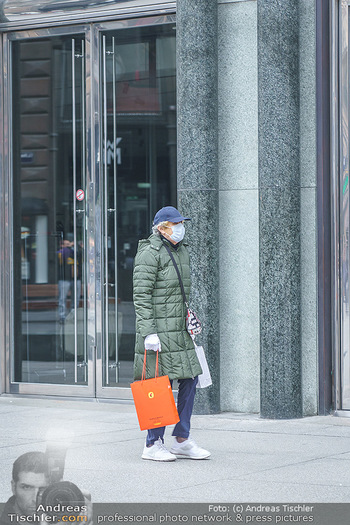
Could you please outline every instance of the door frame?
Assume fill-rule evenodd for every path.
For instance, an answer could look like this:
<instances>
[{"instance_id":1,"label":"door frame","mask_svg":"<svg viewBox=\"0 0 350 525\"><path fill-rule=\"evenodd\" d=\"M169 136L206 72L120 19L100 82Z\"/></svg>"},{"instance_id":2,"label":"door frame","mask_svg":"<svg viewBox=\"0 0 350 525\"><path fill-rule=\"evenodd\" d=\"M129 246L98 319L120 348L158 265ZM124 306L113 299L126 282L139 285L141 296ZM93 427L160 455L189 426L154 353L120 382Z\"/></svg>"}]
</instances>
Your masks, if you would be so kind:
<instances>
[{"instance_id":1,"label":"door frame","mask_svg":"<svg viewBox=\"0 0 350 525\"><path fill-rule=\"evenodd\" d=\"M109 387L103 385L103 350L104 338L103 329L104 302L103 285L104 281L103 230L102 209L98 204L104 191L103 162L102 163L103 118L101 107L101 95L102 81L101 77L102 39L102 32L137 26L141 19L146 19L149 26L175 22L175 12L164 12L159 16L137 16L120 20L61 26L52 26L38 29L14 30L3 34L3 90L4 116L2 133L4 139L0 147L0 156L3 148L2 207L3 212L1 217L4 267L7 270L0 275L0 283L3 301L7 306L0 314L0 324L4 329L4 356L5 366L2 378L5 392L11 394L38 395L47 395L69 397L119 399L132 399L131 388L124 386ZM87 247L86 263L88 267L87 276L87 333L88 385L72 385L41 383L25 383L12 381L14 346L14 324L13 313L14 309L13 278L13 215L12 158L11 154L12 148L12 66L11 50L13 41L44 37L82 34L85 38L85 87L85 139L87 155L86 160L86 205L87 227L86 239Z\"/></svg>"},{"instance_id":2,"label":"door frame","mask_svg":"<svg viewBox=\"0 0 350 525\"><path fill-rule=\"evenodd\" d=\"M344 271L345 266L349 277L350 264L349 213L350 202L349 183L349 150L350 146L349 129L349 98L350 94L349 63L349 26L350 0L332 0L330 6L330 110L331 130L330 134L331 202L331 241L332 245L331 256L332 314L333 388L333 398L335 414L350 417L350 402L345 406L343 393L344 379L343 366L345 342L350 342L350 315L345 305L350 303L350 287ZM350 387L350 371L347 372L348 379L347 386Z\"/></svg>"},{"instance_id":3,"label":"door frame","mask_svg":"<svg viewBox=\"0 0 350 525\"><path fill-rule=\"evenodd\" d=\"M13 374L14 326L13 253L14 248L13 243L13 193L12 140L12 133L13 129L12 114L12 42L29 40L35 38L81 34L85 39L85 131L84 129L86 150L90 152L93 159L93 145L91 138L92 106L90 102L91 98L92 83L87 80L91 77L91 26L81 24L73 26L15 31L4 34L3 39L4 73L3 79L4 91L4 137L5 141L4 154L3 203L5 214L3 225L4 239L4 265L7 270L3 285L3 296L4 302L7 306L3 313L5 330L6 392L12 394L53 395L75 397L95 397L95 368L94 364L95 348L95 313L94 289L90 289L90 283L95 281L94 277L96 265L94 259L89 260L89 281L87 285L88 294L87 301L88 314L87 333L87 359L88 381L86 385L37 383L26 383L12 381ZM87 247L94 234L95 223L94 218L94 182L93 163L86 162L86 191L87 229Z\"/></svg>"}]
</instances>

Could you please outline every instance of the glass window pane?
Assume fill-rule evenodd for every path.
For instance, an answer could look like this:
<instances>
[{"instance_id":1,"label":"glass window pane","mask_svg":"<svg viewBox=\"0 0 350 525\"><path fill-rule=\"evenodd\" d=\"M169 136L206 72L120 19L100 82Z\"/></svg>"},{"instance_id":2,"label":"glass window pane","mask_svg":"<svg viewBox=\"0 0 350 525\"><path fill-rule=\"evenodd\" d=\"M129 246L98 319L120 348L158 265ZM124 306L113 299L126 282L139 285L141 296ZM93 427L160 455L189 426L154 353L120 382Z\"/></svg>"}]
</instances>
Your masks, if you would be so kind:
<instances>
[{"instance_id":1,"label":"glass window pane","mask_svg":"<svg viewBox=\"0 0 350 525\"><path fill-rule=\"evenodd\" d=\"M18 382L43 383L84 384L87 380L84 364L86 353L85 330L85 307L84 256L85 242L84 202L75 204L74 188L84 188L82 139L84 95L83 66L84 43L81 36L65 37L13 42L13 125L14 289L14 339L13 380Z\"/></svg>"},{"instance_id":2,"label":"glass window pane","mask_svg":"<svg viewBox=\"0 0 350 525\"><path fill-rule=\"evenodd\" d=\"M105 308L104 347L109 351L104 353L104 386L128 385L133 378L133 363L135 332L135 316L132 298L132 280L133 262L139 239L148 237L151 232L151 223L157 210L166 205L176 205L176 107L175 28L173 23L155 26L138 27L105 33L102 37L101 78L106 78L106 85L102 85L101 97L102 103L101 113L107 106L107 137L103 136L101 149L107 148L106 162L104 174L106 188L103 205L109 212L105 214L104 225L108 245L104 256L107 261L105 274ZM103 39L107 56L103 57Z\"/></svg>"}]
</instances>

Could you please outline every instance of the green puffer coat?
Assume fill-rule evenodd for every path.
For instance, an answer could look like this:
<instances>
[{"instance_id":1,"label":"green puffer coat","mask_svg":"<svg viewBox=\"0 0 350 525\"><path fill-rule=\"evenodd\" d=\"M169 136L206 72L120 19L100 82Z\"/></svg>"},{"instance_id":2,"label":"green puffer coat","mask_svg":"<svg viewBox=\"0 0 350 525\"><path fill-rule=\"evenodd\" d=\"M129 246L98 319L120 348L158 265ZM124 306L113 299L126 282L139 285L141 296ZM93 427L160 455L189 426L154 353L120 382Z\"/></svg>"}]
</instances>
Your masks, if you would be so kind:
<instances>
[{"instance_id":1,"label":"green puffer coat","mask_svg":"<svg viewBox=\"0 0 350 525\"><path fill-rule=\"evenodd\" d=\"M195 377L202 372L194 347L193 342L185 327L186 311L176 270L160 236L153 233L148 239L139 241L138 250L135 259L133 283L134 296L133 294L136 316L136 334L134 372L135 379L141 379L143 361L144 357L144 340L147 335L157 334L161 342L161 351L159 355L159 375L168 375L170 379L181 379ZM182 242L176 250L168 241L164 240L171 248L182 278L187 298L190 292L190 271L188 250ZM146 378L154 377L156 352L147 351L147 363Z\"/></svg>"}]
</instances>

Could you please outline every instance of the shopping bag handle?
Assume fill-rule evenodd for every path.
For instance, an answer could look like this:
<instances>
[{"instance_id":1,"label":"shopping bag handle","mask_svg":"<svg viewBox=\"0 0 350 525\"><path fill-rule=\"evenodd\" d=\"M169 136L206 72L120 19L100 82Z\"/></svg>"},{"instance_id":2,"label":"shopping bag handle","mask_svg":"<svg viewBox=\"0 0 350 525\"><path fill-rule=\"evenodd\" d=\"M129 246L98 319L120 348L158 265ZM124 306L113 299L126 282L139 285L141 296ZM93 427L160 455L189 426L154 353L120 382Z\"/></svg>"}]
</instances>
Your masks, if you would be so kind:
<instances>
[{"instance_id":1,"label":"shopping bag handle","mask_svg":"<svg viewBox=\"0 0 350 525\"><path fill-rule=\"evenodd\" d=\"M145 349L144 359L142 373L141 377L141 381L145 380L146 378L146 362L147 350ZM156 363L155 374L155 378L159 377L159 373L158 356L158 351L157 349L156 356Z\"/></svg>"}]
</instances>

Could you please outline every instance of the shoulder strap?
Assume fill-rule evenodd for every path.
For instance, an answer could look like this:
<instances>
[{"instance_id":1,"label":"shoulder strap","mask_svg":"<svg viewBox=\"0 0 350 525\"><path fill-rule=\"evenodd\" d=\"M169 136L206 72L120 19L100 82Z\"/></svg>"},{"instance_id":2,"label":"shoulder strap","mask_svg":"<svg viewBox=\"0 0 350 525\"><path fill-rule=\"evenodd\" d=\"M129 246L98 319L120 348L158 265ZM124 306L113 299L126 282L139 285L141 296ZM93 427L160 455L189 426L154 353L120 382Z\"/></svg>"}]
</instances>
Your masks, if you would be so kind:
<instances>
[{"instance_id":1,"label":"shoulder strap","mask_svg":"<svg viewBox=\"0 0 350 525\"><path fill-rule=\"evenodd\" d=\"M188 306L188 304L184 288L180 273L176 262L170 248L163 242L164 247L166 248L175 268L179 281L183 297L184 302L187 308Z\"/></svg>"}]
</instances>

